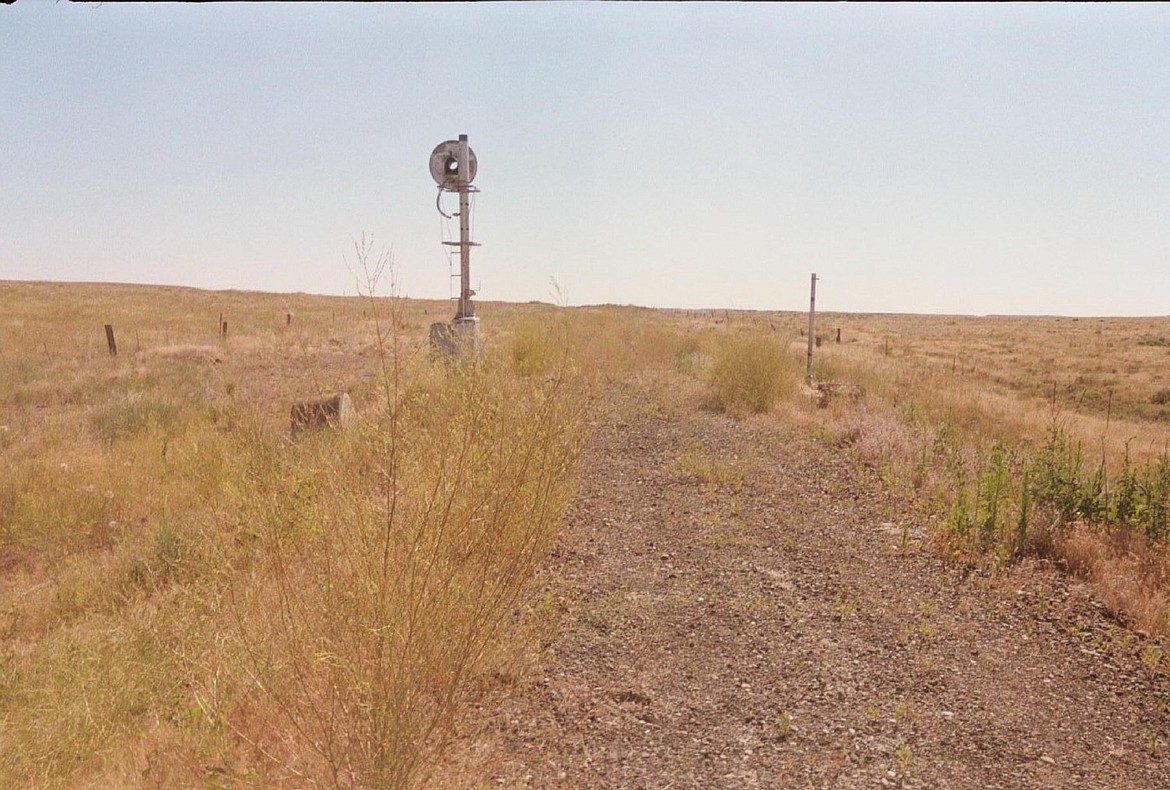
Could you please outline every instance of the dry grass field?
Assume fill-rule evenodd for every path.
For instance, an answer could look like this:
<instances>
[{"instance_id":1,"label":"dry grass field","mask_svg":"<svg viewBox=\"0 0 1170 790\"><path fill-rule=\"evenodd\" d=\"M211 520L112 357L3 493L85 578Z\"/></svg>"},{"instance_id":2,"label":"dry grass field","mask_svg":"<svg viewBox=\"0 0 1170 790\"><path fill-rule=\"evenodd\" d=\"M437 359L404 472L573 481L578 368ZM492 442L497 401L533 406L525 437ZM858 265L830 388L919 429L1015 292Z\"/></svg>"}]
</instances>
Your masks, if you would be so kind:
<instances>
[{"instance_id":1,"label":"dry grass field","mask_svg":"<svg viewBox=\"0 0 1170 790\"><path fill-rule=\"evenodd\" d=\"M1164 452L1170 439L1170 318L1100 318L867 315L863 316L824 314L819 322L824 339L831 342L841 327L843 343L827 342L823 356L832 370L849 371L880 392L909 391L921 398L929 391L937 394L939 407L973 433L1008 438L1042 435L1055 409L1070 420L1070 429L1087 441L1098 443L1104 438L1113 453L1127 440L1134 440L1131 451L1142 458Z\"/></svg>"},{"instance_id":2,"label":"dry grass field","mask_svg":"<svg viewBox=\"0 0 1170 790\"><path fill-rule=\"evenodd\" d=\"M634 385L654 394L640 408L675 417L687 409L772 420L827 446L861 474L876 474L907 514L903 540L953 560L998 570L1036 556L1088 581L1121 621L1156 639L1169 630L1170 586L1165 553L1170 409L1170 320L820 315L816 392L802 387L804 316L790 313L655 311L642 308L480 304L486 346L479 366L453 367L428 355L427 325L450 317L448 302L204 291L165 287L0 282L0 786L409 786L424 783L446 751L469 696L511 674L532 652L524 613L543 606L531 586L577 487L578 460L597 426L612 418L610 393ZM295 401L348 391L360 417L351 428L290 436L289 413ZM691 450L670 461L675 474L726 487L727 476L753 473ZM105 323L116 332L118 355L106 351Z\"/></svg>"}]
</instances>

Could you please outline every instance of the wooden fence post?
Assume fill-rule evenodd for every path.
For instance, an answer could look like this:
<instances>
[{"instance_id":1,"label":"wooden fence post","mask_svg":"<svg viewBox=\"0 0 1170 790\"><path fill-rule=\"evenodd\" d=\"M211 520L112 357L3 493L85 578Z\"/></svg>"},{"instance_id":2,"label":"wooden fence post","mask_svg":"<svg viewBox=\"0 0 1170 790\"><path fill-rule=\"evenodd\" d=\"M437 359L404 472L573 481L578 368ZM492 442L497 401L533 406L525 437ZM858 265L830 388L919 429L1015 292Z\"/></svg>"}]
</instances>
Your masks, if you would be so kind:
<instances>
[{"instance_id":1,"label":"wooden fence post","mask_svg":"<svg viewBox=\"0 0 1170 790\"><path fill-rule=\"evenodd\" d=\"M117 355L117 349L113 326L110 324L105 324L104 328L106 336L109 353L112 357Z\"/></svg>"},{"instance_id":2,"label":"wooden fence post","mask_svg":"<svg viewBox=\"0 0 1170 790\"><path fill-rule=\"evenodd\" d=\"M806 370L806 381L811 387L813 380L814 356L814 344L819 347L820 343L815 333L815 299L817 275L813 273L811 274L809 315L808 328L808 340Z\"/></svg>"}]
</instances>

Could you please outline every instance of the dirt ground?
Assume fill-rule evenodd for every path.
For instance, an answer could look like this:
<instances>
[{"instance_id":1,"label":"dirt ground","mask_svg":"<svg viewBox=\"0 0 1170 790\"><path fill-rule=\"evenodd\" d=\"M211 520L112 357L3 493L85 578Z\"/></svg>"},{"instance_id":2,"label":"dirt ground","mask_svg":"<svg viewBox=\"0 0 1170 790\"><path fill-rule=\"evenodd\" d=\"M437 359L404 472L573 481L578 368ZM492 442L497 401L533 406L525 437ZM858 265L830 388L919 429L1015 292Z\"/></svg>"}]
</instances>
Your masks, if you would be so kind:
<instances>
[{"instance_id":1,"label":"dirt ground","mask_svg":"<svg viewBox=\"0 0 1170 790\"><path fill-rule=\"evenodd\" d=\"M437 778L470 786L593 787L1170 787L1170 681L1154 642L1111 621L1081 585L1046 567L1029 563L998 573L956 566L921 544L922 528L903 513L863 464L774 415L737 421L704 411L688 401L632 387L618 393L585 458L579 495L542 577L544 655L515 681L485 692L462 727L451 775Z\"/></svg>"}]
</instances>

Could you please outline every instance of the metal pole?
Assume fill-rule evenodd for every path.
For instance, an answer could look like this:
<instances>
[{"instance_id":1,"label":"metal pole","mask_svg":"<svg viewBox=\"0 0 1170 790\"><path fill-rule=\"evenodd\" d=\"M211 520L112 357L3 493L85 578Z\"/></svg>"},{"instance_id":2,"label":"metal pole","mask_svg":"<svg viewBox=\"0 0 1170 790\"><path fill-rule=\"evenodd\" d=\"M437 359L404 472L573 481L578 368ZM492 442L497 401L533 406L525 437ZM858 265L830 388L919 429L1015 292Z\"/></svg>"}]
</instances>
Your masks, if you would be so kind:
<instances>
[{"instance_id":1,"label":"metal pole","mask_svg":"<svg viewBox=\"0 0 1170 790\"><path fill-rule=\"evenodd\" d=\"M460 135L458 139L458 179L460 228L461 290L458 312L456 318L469 318L475 315L470 284L470 230L469 187L470 165L468 141L467 135Z\"/></svg>"},{"instance_id":2,"label":"metal pole","mask_svg":"<svg viewBox=\"0 0 1170 790\"><path fill-rule=\"evenodd\" d=\"M806 376L806 381L811 385L813 378L813 368L815 333L815 297L817 276L814 272L811 276L809 319Z\"/></svg>"}]
</instances>

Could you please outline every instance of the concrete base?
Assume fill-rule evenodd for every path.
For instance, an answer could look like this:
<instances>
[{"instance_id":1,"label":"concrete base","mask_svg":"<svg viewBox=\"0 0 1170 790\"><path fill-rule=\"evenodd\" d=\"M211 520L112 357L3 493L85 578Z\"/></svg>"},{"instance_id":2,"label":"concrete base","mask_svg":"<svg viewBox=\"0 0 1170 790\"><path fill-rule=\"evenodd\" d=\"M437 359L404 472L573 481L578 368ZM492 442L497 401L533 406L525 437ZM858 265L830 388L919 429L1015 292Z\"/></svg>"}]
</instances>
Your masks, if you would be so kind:
<instances>
[{"instance_id":1,"label":"concrete base","mask_svg":"<svg viewBox=\"0 0 1170 790\"><path fill-rule=\"evenodd\" d=\"M354 422L356 414L349 395L343 392L328 397L294 403L291 410L291 434L295 436L307 430L326 427L345 428Z\"/></svg>"},{"instance_id":2,"label":"concrete base","mask_svg":"<svg viewBox=\"0 0 1170 790\"><path fill-rule=\"evenodd\" d=\"M473 316L455 319L453 324L455 345L459 356L465 359L478 359L482 351L479 330L480 317Z\"/></svg>"}]
</instances>

